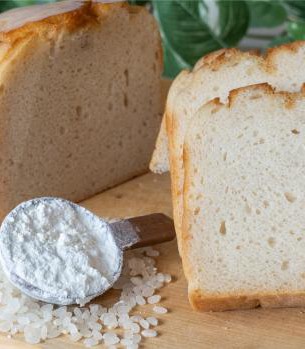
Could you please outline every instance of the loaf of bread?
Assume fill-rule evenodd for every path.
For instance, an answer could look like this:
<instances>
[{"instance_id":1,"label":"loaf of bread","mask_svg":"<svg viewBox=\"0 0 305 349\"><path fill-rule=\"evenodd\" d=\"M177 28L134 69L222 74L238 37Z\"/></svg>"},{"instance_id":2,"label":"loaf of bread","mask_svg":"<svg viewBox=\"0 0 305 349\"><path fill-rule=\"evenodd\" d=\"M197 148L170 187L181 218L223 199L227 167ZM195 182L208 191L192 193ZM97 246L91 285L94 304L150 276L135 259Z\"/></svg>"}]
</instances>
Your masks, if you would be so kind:
<instances>
[{"instance_id":1,"label":"loaf of bread","mask_svg":"<svg viewBox=\"0 0 305 349\"><path fill-rule=\"evenodd\" d=\"M179 251L181 251L181 229L183 209L183 189L184 179L183 156L183 144L187 127L195 112L205 103L214 98L219 97L222 102L226 101L229 91L236 88L254 84L267 82L277 89L291 92L299 91L305 79L305 70L300 68L305 63L305 42L297 42L269 50L266 56L260 56L253 52L242 52L236 49L226 49L214 52L199 60L192 72L184 71L175 79L170 89L167 101L165 113L166 122L163 120L162 126L166 123L167 133L161 128L156 149L150 166L154 171L163 172L167 169L165 152L167 139L169 144L169 158L171 173L173 204L175 225L177 234Z\"/></svg>"},{"instance_id":2,"label":"loaf of bread","mask_svg":"<svg viewBox=\"0 0 305 349\"><path fill-rule=\"evenodd\" d=\"M195 309L206 311L217 311L256 307L305 306L305 240L304 236L305 222L304 207L305 199L305 143L304 139L305 127L305 93L295 93L275 92L267 83L238 89L230 93L228 104L221 104L217 98L201 108L192 119L186 134L184 148L185 174L182 257L185 272L189 285L189 296L191 303Z\"/></svg>"},{"instance_id":3,"label":"loaf of bread","mask_svg":"<svg viewBox=\"0 0 305 349\"><path fill-rule=\"evenodd\" d=\"M0 15L0 127L1 131L0 144L0 216L4 215L19 202L33 197L50 195L63 197L75 201L80 201L101 191L147 171L161 119L160 75L162 70L162 58L159 32L153 16L143 7L130 6L126 3L104 3L85 1L64 1L56 3L12 10Z\"/></svg>"}]
</instances>

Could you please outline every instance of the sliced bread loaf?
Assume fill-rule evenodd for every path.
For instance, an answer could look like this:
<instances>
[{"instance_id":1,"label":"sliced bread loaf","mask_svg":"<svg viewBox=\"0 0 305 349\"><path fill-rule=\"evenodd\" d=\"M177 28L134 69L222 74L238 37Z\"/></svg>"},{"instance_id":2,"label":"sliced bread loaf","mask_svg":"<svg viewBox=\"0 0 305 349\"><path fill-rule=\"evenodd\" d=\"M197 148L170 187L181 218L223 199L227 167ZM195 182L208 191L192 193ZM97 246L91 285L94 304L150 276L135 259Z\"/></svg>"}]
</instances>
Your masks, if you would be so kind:
<instances>
[{"instance_id":1,"label":"sliced bread loaf","mask_svg":"<svg viewBox=\"0 0 305 349\"><path fill-rule=\"evenodd\" d=\"M265 84L238 89L230 93L229 102L224 105L215 99L199 110L189 125L184 145L185 163L185 176L182 255L185 273L189 283L189 299L196 310L213 311L258 307L305 306L305 217L304 213L305 197L305 93L275 93L269 85Z\"/></svg>"},{"instance_id":2,"label":"sliced bread loaf","mask_svg":"<svg viewBox=\"0 0 305 349\"><path fill-rule=\"evenodd\" d=\"M122 3L104 3L85 1L66 1L53 4L17 9L0 15L1 56L0 61L0 127L1 131L0 176L0 217L21 201L38 196L54 195L78 201L147 171L161 119L160 75L162 68L162 58L159 33L154 19L146 9Z\"/></svg>"},{"instance_id":3,"label":"sliced bread loaf","mask_svg":"<svg viewBox=\"0 0 305 349\"><path fill-rule=\"evenodd\" d=\"M236 49L221 50L206 56L197 63L192 72L183 71L173 83L170 89L165 111L167 132L169 145L169 158L171 173L173 204L175 225L177 234L179 251L181 248L181 229L183 205L183 186L184 180L183 157L183 146L186 129L195 112L205 103L218 96L221 101L226 101L229 91L236 88L258 83L268 82L277 89L287 91L298 91L305 80L305 70L299 68L304 65L305 57L305 42L297 42L292 44L281 46L268 51L267 55L263 57L251 52L242 52ZM163 142L159 137L157 146ZM159 162L159 168L165 168ZM162 149L157 147L156 153ZM154 154L155 159L161 157ZM161 158L166 158L163 154Z\"/></svg>"}]
</instances>

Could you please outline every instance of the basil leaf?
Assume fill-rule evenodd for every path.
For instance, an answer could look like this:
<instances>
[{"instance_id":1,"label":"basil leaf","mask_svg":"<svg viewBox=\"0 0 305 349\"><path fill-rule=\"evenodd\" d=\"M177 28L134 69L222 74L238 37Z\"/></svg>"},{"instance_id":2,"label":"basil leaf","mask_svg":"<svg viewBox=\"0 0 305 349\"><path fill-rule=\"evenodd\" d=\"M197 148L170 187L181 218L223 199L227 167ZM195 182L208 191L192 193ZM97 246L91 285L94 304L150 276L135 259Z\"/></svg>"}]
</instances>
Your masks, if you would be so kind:
<instances>
[{"instance_id":1,"label":"basil leaf","mask_svg":"<svg viewBox=\"0 0 305 349\"><path fill-rule=\"evenodd\" d=\"M169 0L165 1L153 0L153 11L159 23L164 46L165 46L165 72L168 77L174 77L178 71L186 67L194 65L199 58L208 53L224 47L235 45L244 35L248 27L249 19L249 15L248 8L245 1L227 0L212 1L210 0L198 0L194 1L182 0ZM171 69L169 64L174 64L176 69Z\"/></svg>"},{"instance_id":2,"label":"basil leaf","mask_svg":"<svg viewBox=\"0 0 305 349\"><path fill-rule=\"evenodd\" d=\"M285 8L283 4L279 1L261 0L249 0L247 2L250 12L250 23L251 27L264 27L268 28L275 27L280 25L285 21L287 17L287 13Z\"/></svg>"}]
</instances>

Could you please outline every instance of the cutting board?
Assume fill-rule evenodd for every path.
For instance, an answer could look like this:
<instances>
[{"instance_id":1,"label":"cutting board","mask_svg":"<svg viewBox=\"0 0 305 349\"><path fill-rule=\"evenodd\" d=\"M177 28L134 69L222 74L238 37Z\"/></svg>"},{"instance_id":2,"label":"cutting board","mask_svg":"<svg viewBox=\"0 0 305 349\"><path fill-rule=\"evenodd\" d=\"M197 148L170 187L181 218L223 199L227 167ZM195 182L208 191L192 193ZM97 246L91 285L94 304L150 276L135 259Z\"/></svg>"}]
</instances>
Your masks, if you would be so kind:
<instances>
[{"instance_id":1,"label":"cutting board","mask_svg":"<svg viewBox=\"0 0 305 349\"><path fill-rule=\"evenodd\" d=\"M235 311L220 313L197 313L190 308L187 296L187 284L183 274L181 262L177 249L176 241L156 246L161 253L157 260L157 268L164 273L170 273L173 277L173 282L162 289L160 293L163 299L161 303L169 309L169 313L158 316L161 320L158 328L159 336L142 341L141 348L170 349L168 348L183 349L187 348L192 349L202 348L213 349L241 348L246 349L260 349L305 348L305 309L275 309L271 310L259 309L244 311ZM122 217L140 215L156 212L162 212L171 216L170 181L167 175L159 175L147 174L126 183L83 202L82 205L99 215L107 217ZM77 344L72 343L64 336L33 346L25 344L21 335L14 339L9 339L4 336L0 336L0 349L70 349L85 348L81 343ZM112 290L95 301L105 305L115 302L117 295L116 291ZM150 305L140 307L145 316L152 313ZM100 345L93 348L105 348Z\"/></svg>"}]
</instances>

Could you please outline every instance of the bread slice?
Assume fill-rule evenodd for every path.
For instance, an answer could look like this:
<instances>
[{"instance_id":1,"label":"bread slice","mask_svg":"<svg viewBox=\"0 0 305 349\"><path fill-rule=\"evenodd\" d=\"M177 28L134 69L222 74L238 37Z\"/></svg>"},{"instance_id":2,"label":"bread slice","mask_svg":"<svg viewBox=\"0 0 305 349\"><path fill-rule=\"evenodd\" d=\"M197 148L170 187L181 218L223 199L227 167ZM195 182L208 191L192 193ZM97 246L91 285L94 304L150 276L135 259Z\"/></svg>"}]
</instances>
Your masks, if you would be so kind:
<instances>
[{"instance_id":1,"label":"bread slice","mask_svg":"<svg viewBox=\"0 0 305 349\"><path fill-rule=\"evenodd\" d=\"M305 42L296 42L291 44L282 46L269 50L266 56L260 56L252 52L242 52L236 49L228 49L217 51L204 57L197 63L192 72L183 71L172 84L167 102L165 113L170 156L169 157L171 172L174 218L178 241L179 252L181 248L181 228L183 205L183 186L184 180L183 157L183 146L186 129L195 112L205 103L218 96L221 101L226 101L229 91L233 89L253 84L268 82L277 89L291 92L298 91L305 80L305 70L299 68L304 65L305 57Z\"/></svg>"},{"instance_id":2,"label":"bread slice","mask_svg":"<svg viewBox=\"0 0 305 349\"><path fill-rule=\"evenodd\" d=\"M145 8L133 6L123 3L108 3L73 1L66 1L53 4L17 9L0 15L0 72L0 127L1 131L0 174L0 217L21 201L38 196L59 196L75 201L80 201L106 189L147 171L161 119L160 77L162 69L162 58L159 32L155 21Z\"/></svg>"},{"instance_id":3,"label":"bread slice","mask_svg":"<svg viewBox=\"0 0 305 349\"><path fill-rule=\"evenodd\" d=\"M277 93L268 84L263 84L239 89L231 92L228 104L221 104L217 98L201 108L191 121L186 135L184 147L185 176L182 256L186 276L188 280L190 302L195 309L205 311L217 311L256 307L305 306L305 217L304 213L305 197L305 145L304 141L305 125L305 93Z\"/></svg>"}]
</instances>

